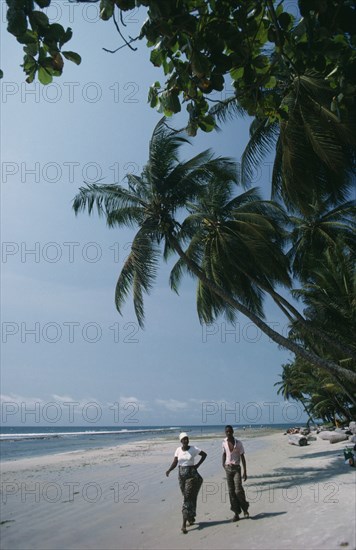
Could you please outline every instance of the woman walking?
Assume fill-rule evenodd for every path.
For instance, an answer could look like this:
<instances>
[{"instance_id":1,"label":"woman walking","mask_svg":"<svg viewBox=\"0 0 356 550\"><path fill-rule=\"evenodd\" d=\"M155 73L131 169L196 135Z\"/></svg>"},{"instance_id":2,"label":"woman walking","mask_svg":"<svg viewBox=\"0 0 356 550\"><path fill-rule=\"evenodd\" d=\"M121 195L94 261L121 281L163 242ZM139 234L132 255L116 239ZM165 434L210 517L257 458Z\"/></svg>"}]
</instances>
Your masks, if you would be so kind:
<instances>
[{"instance_id":1,"label":"woman walking","mask_svg":"<svg viewBox=\"0 0 356 550\"><path fill-rule=\"evenodd\" d=\"M200 475L197 470L208 455L197 447L189 445L189 439L187 433L183 432L178 436L182 446L176 449L173 462L166 472L167 478L170 472L175 469L178 463L179 469L179 474L178 476L180 488L183 496L183 505L182 509L183 521L181 530L185 535L187 532L187 521L191 526L195 522L197 498L203 479ZM198 463L194 465L194 460L199 454L201 457Z\"/></svg>"}]
</instances>

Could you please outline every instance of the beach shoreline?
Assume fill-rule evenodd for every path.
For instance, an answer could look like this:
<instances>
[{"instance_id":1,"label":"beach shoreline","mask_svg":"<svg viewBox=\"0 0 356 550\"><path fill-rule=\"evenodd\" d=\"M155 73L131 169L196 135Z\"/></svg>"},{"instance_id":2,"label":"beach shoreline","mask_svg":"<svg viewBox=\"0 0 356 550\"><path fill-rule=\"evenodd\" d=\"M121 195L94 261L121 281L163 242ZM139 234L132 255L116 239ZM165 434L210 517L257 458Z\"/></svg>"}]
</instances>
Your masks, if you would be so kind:
<instances>
[{"instance_id":1,"label":"beach shoreline","mask_svg":"<svg viewBox=\"0 0 356 550\"><path fill-rule=\"evenodd\" d=\"M231 523L232 513L229 508L225 476L221 464L221 444L223 436L196 437L190 441L207 452L208 457L199 470L205 482L198 497L197 522L185 536L180 531L182 500L175 471L166 479L165 472L179 443L171 437L128 443L113 447L1 462L1 525L2 529L1 546L3 550L112 549L207 549L230 548L276 550L310 548L328 550L340 548L355 549L355 475L356 469L344 464L343 450L348 442L331 444L318 438L306 447L289 445L287 437L282 432L245 439L242 432L235 435L244 442L247 461L248 479L244 485L250 505L250 518Z\"/></svg>"},{"instance_id":2,"label":"beach shoreline","mask_svg":"<svg viewBox=\"0 0 356 550\"><path fill-rule=\"evenodd\" d=\"M65 452L77 452L128 444L132 442L139 442L143 440L164 440L170 441L176 438L181 431L185 431L195 440L215 438L219 437L222 429L221 425L205 425L198 426L183 426L179 427L163 426L142 426L130 429L123 427L114 426L96 427L96 429L77 426L49 427L2 427L0 431L0 456L2 461L15 460L23 458L50 455L54 455ZM271 424L264 426L240 426L236 428L245 438L258 437L272 433L278 433L289 425Z\"/></svg>"}]
</instances>

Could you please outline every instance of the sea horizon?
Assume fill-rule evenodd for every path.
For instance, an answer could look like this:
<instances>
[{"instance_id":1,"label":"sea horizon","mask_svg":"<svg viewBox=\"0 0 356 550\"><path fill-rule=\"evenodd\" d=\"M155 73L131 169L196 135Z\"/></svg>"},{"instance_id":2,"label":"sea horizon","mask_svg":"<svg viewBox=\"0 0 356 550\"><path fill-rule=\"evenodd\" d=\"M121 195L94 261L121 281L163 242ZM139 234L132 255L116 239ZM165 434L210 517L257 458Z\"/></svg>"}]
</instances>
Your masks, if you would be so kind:
<instances>
[{"instance_id":1,"label":"sea horizon","mask_svg":"<svg viewBox=\"0 0 356 550\"><path fill-rule=\"evenodd\" d=\"M173 426L169 425L130 426L126 425L108 425L96 426L91 425L51 426L46 425L38 426L1 426L0 431L0 457L1 461L11 460L69 452L74 452L119 445L132 442L162 438L176 440L180 431L186 431L192 438L207 437L215 435L223 437L225 424L217 424L213 425L201 424ZM285 430L292 423L244 424L232 424L240 438L249 438L270 433L277 430ZM292 424L295 426L305 426L305 422Z\"/></svg>"}]
</instances>

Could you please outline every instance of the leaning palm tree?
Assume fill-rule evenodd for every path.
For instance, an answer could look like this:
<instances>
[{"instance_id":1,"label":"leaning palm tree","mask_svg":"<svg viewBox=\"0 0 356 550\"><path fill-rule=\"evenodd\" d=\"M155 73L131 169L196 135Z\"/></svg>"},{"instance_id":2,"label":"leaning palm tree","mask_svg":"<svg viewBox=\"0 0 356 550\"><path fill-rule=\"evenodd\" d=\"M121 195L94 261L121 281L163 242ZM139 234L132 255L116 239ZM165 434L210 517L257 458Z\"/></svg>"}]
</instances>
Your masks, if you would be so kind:
<instances>
[{"instance_id":1,"label":"leaning palm tree","mask_svg":"<svg viewBox=\"0 0 356 550\"><path fill-rule=\"evenodd\" d=\"M334 252L339 248L341 240L346 251L355 255L355 225L356 203L352 200L340 204L335 207L331 196L314 196L313 200L304 207L304 212L299 215L295 214L290 216L291 230L289 236L291 246L288 252L291 262L293 274L304 280L313 275L313 271L316 261L320 260L323 254L329 251Z\"/></svg>"},{"instance_id":2,"label":"leaning palm tree","mask_svg":"<svg viewBox=\"0 0 356 550\"><path fill-rule=\"evenodd\" d=\"M186 204L189 214L181 225L182 234L190 236L189 245L185 252L186 256L200 265L212 281L229 293L236 296L248 308L263 318L263 296L266 292L275 297L274 287L277 284L289 287L291 283L288 271L288 263L282 249L283 241L283 223L286 217L281 209L269 201L262 200L257 190L253 188L235 197L235 185L232 181L222 185L218 178L212 178L205 187L204 194L197 196L194 203ZM199 316L202 322L211 322L220 311L226 313L231 321L235 317L236 309L226 311L226 303L213 293L198 278L197 307ZM170 279L172 288L177 291L182 274L190 269L182 257L173 268Z\"/></svg>"},{"instance_id":3,"label":"leaning palm tree","mask_svg":"<svg viewBox=\"0 0 356 550\"><path fill-rule=\"evenodd\" d=\"M271 183L271 194L274 199L281 198L288 208L297 208L302 211L313 199L316 194L320 196L329 196L336 204L346 199L353 183L356 152L356 144L354 118L355 112L351 107L349 117L346 121L331 110L334 92L327 79L316 73L308 73L300 75L280 76L280 100L279 111L285 114L279 121L260 115L255 118L250 127L250 138L242 157L242 181L249 181L256 165L271 153L275 153ZM244 112L236 96L228 99L214 107L211 112L221 121L237 116L241 116ZM264 89L263 93L267 98L269 91Z\"/></svg>"},{"instance_id":4,"label":"leaning palm tree","mask_svg":"<svg viewBox=\"0 0 356 550\"><path fill-rule=\"evenodd\" d=\"M308 417L308 423L315 423L307 405L308 387L310 380L307 374L293 364L282 364L282 374L278 376L282 379L273 385L278 387L277 395L281 394L284 400L288 401L291 399L301 403L304 410Z\"/></svg>"},{"instance_id":5,"label":"leaning palm tree","mask_svg":"<svg viewBox=\"0 0 356 550\"><path fill-rule=\"evenodd\" d=\"M303 357L319 367L352 379L356 379L356 373L312 353L275 331L260 317L251 304L245 305L239 298L236 285L226 290L219 282L211 278L204 265L199 262L199 258L192 258L184 252L184 245L192 236L189 232L185 232L177 219L181 210L189 202L203 194L211 180L218 178L222 187L237 179L236 164L229 158L214 158L210 151L206 151L186 162L179 162L178 153L180 145L187 142L186 138L166 126L165 121L161 120L155 128L149 146L149 160L140 177L128 174L128 190L119 185L102 185L94 184L81 188L74 200L74 209L76 213L87 209L90 214L96 204L99 214L104 214L109 226L139 226L138 231L133 241L131 251L122 269L116 287L115 299L117 310L121 310L130 290L133 292L134 305L139 324L143 326L144 317L143 294L149 292L155 279L162 246L164 259L174 252L185 262L189 270L220 303L219 312L236 310L245 315L278 344Z\"/></svg>"},{"instance_id":6,"label":"leaning palm tree","mask_svg":"<svg viewBox=\"0 0 356 550\"><path fill-rule=\"evenodd\" d=\"M139 324L143 326L144 317L143 302L143 292L148 293L155 279L161 252L160 245L163 245L163 256L165 260L179 243L181 231L179 223L176 218L180 210L185 207L186 203L200 193L209 179L218 176L222 184L228 181L236 181L237 167L235 162L227 158L214 158L210 150L205 151L186 162L180 162L178 156L179 146L190 141L182 135L168 128L163 118L156 126L149 144L149 160L140 177L132 174L127 174L128 188L117 185L105 185L91 184L81 189L74 201L73 207L76 213L88 209L89 215L96 205L99 216L105 215L109 227L119 226L140 227L132 243L131 252L124 265L116 285L115 301L119 313L132 287L134 305Z\"/></svg>"},{"instance_id":7,"label":"leaning palm tree","mask_svg":"<svg viewBox=\"0 0 356 550\"><path fill-rule=\"evenodd\" d=\"M309 322L327 334L330 344L336 337L344 348L344 359L355 357L356 349L354 336L356 329L356 282L353 255L345 253L343 243L338 242L338 246L328 251L315 262L313 273L306 284L300 289L294 290L293 294L297 297L302 298L306 307L305 314Z\"/></svg>"},{"instance_id":8,"label":"leaning palm tree","mask_svg":"<svg viewBox=\"0 0 356 550\"><path fill-rule=\"evenodd\" d=\"M242 303L263 318L263 298L266 293L273 299L297 332L333 346L343 358L346 350L344 344L340 343L337 338L330 339L330 333L325 333L320 325L316 326L309 322L286 298L276 291L276 285L282 285L290 288L291 283L288 273L288 264L282 248L286 234L284 227L290 220L278 205L270 201L262 201L255 188L236 196L232 181L222 185L218 178L212 178L205 187L204 194L200 194L193 203L187 204L187 208L190 213L181 226L182 232L190 237L189 245L185 252L186 256L200 265L209 278L226 291L237 296ZM225 313L230 321L234 320L237 309L226 309L226 302L213 293L198 278L197 307L200 321L211 322L220 313ZM336 217L335 213L327 217L320 233L324 234L330 225L329 233L339 236L351 236L348 225L332 223ZM180 259L174 267L171 274L171 286L176 292L183 272L190 272L184 259ZM350 211L346 208L336 210L346 216ZM351 356L356 358L356 354L351 349Z\"/></svg>"}]
</instances>

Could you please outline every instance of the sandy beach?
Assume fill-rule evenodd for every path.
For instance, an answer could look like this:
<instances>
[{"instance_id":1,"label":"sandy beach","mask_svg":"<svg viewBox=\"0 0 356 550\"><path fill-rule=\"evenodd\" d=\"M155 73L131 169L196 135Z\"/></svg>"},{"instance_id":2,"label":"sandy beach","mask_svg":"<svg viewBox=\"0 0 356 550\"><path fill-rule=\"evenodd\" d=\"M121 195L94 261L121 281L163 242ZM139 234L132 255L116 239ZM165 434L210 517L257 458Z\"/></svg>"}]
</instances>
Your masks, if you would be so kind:
<instances>
[{"instance_id":1,"label":"sandy beach","mask_svg":"<svg viewBox=\"0 0 356 550\"><path fill-rule=\"evenodd\" d=\"M244 485L250 505L250 518L232 524L224 471L221 466L221 437L195 439L190 441L207 452L208 458L199 470L205 482L198 498L197 522L185 535L180 532L182 499L179 490L176 470L166 479L165 472L171 462L178 443L175 439L148 441L116 447L5 462L1 463L1 550L60 549L230 549L318 549L329 550L341 548L356 549L355 531L356 499L355 470L344 463L343 450L347 442L332 444L319 438L305 447L290 446L282 432L258 438L244 439L242 434L235 434L244 442L249 476Z\"/></svg>"}]
</instances>

